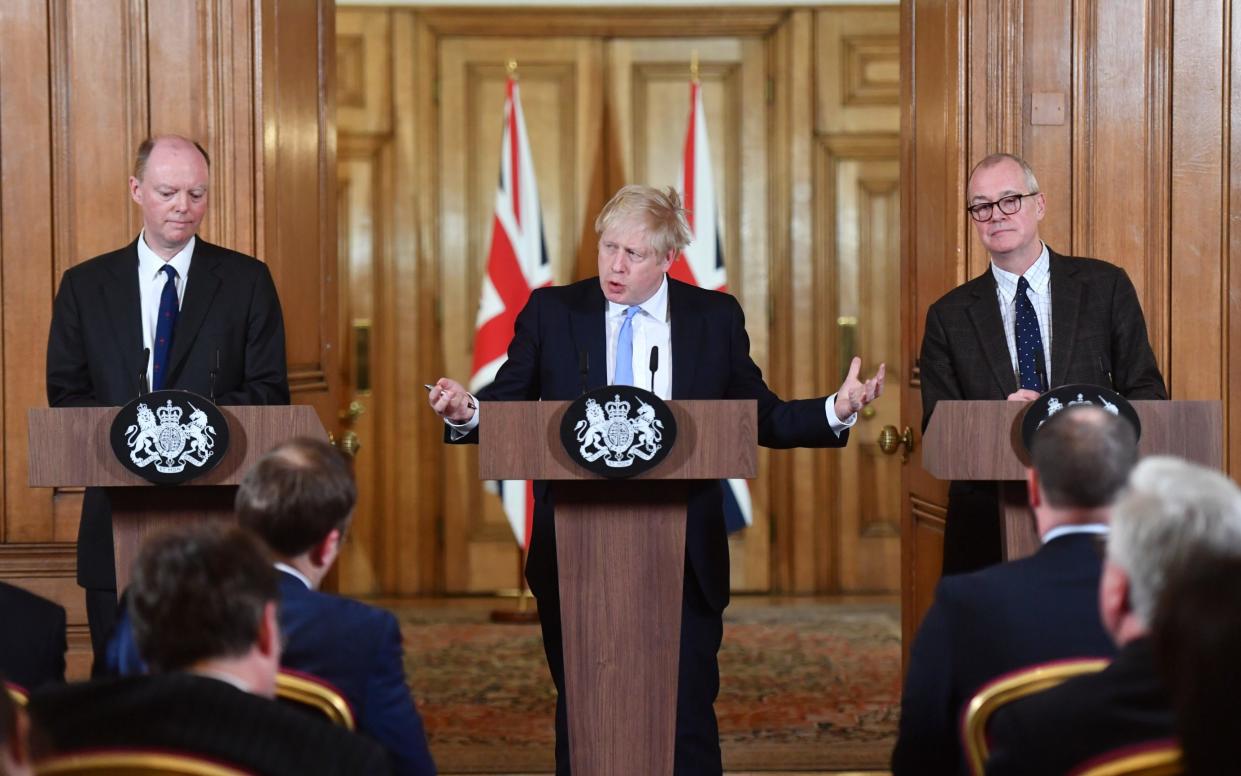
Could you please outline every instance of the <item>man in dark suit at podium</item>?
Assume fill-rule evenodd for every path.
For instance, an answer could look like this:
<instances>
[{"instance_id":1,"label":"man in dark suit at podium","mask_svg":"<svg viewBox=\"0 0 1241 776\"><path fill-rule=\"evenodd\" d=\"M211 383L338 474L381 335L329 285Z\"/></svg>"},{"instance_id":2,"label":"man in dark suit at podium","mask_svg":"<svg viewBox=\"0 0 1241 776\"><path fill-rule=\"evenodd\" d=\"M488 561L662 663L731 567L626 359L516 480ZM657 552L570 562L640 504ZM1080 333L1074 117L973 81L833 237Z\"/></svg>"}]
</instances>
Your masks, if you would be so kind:
<instances>
[{"instance_id":1,"label":"man in dark suit at podium","mask_svg":"<svg viewBox=\"0 0 1241 776\"><path fill-rule=\"evenodd\" d=\"M1167 399L1167 391L1152 351L1135 289L1123 269L1103 261L1059 255L1040 240L1038 225L1045 213L1045 200L1030 166L1011 154L992 154L977 164L969 180L967 210L991 262L987 272L944 295L929 307L919 363L924 431L939 400L1032 400L1050 388L1079 382L1109 387L1129 399ZM950 487L944 542L943 574L962 573L1000 561L1001 554L996 484L988 482L953 482Z\"/></svg>"},{"instance_id":2,"label":"man in dark suit at podium","mask_svg":"<svg viewBox=\"0 0 1241 776\"><path fill-rule=\"evenodd\" d=\"M913 642L902 701L899 731L891 768L896 776L964 776L968 771L961 745L961 716L972 697L990 681L1022 667L1064 658L1111 657L1116 650L1101 622L1097 602L1103 547L1112 502L1125 483L1137 457L1136 435L1129 423L1094 406L1063 409L1036 432L1027 486L1043 546L1032 556L967 574L941 578L934 600Z\"/></svg>"},{"instance_id":3,"label":"man in dark suit at podium","mask_svg":"<svg viewBox=\"0 0 1241 776\"><path fill-rule=\"evenodd\" d=\"M140 146L129 186L131 197L143 210L143 230L131 244L75 266L64 272L54 304L47 351L47 390L49 406L122 406L137 396L141 386L188 390L213 398L218 404L288 404L289 398L282 313L272 278L265 263L195 237L209 200L209 160L200 145L179 136L146 139ZM116 590L110 505L104 490L93 488L85 492L78 541L78 583L85 589L92 644L98 665L116 614Z\"/></svg>"},{"instance_id":4,"label":"man in dark suit at podium","mask_svg":"<svg viewBox=\"0 0 1241 776\"><path fill-rule=\"evenodd\" d=\"M691 238L677 193L643 186L626 186L613 197L597 218L599 276L569 285L536 289L517 319L507 358L492 384L478 394L478 400L569 400L589 389L617 383L639 385L666 399L756 399L758 407L758 443L770 447L843 447L857 411L879 396L883 387L884 366L870 380L859 381L860 359L854 358L848 377L834 396L784 402L768 388L750 356L742 309L734 297L684 284L665 277L670 266ZM719 686L717 654L722 636L722 613L729 600L729 563L721 492L717 482L694 485L689 498L676 727L675 766L677 775L722 773L714 702ZM527 581L538 600L546 655L559 695L557 710L557 773L570 773L553 507L553 485L541 481L534 486L536 506L526 572ZM447 423L448 441L476 442L480 416L485 413L458 382L442 377L430 391L429 403ZM658 371L650 372L650 352L659 347Z\"/></svg>"}]
</instances>

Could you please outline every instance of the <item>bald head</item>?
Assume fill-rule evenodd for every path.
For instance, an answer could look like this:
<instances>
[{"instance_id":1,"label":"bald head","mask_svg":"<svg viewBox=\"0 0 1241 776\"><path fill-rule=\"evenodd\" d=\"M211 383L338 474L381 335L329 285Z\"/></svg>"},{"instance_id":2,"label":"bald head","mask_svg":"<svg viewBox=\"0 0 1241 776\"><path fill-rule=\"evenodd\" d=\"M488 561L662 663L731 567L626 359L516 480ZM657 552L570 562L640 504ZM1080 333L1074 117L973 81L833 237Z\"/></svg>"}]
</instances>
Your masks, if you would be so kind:
<instances>
[{"instance_id":1,"label":"bald head","mask_svg":"<svg viewBox=\"0 0 1241 776\"><path fill-rule=\"evenodd\" d=\"M1031 444L1031 457L1043 494L1053 508L1089 510L1110 506L1125 483L1137 459L1137 445L1136 432L1128 421L1099 408L1082 406L1060 411L1037 430Z\"/></svg>"},{"instance_id":2,"label":"bald head","mask_svg":"<svg viewBox=\"0 0 1241 776\"><path fill-rule=\"evenodd\" d=\"M147 246L158 256L167 261L183 250L194 236L207 211L209 174L207 157L200 145L183 137L168 135L146 140L139 149L133 176L129 180L131 196L143 211L143 238Z\"/></svg>"}]
</instances>

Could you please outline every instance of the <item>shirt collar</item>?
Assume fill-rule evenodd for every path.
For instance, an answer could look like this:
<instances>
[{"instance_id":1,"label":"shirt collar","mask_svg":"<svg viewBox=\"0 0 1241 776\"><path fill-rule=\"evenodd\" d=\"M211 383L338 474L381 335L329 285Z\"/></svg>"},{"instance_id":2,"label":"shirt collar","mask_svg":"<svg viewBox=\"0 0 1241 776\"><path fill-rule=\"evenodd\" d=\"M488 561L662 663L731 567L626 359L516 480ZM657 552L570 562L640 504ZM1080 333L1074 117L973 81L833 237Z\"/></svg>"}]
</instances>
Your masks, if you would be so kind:
<instances>
[{"instance_id":1,"label":"shirt collar","mask_svg":"<svg viewBox=\"0 0 1241 776\"><path fill-rule=\"evenodd\" d=\"M1002 269L992 261L990 266L998 287L1007 302L1015 297L1017 284L1020 277L1025 277L1032 290L1039 295L1045 294L1048 288L1050 279L1050 268L1049 250L1044 242L1039 256L1023 275L1014 274Z\"/></svg>"},{"instance_id":2,"label":"shirt collar","mask_svg":"<svg viewBox=\"0 0 1241 776\"><path fill-rule=\"evenodd\" d=\"M145 240L145 228L138 237L137 246L140 275L145 281L154 279L166 263L171 264L177 272L179 277L184 280L187 276L196 242L196 236L192 236L185 246L167 262L155 253L147 244Z\"/></svg>"},{"instance_id":3,"label":"shirt collar","mask_svg":"<svg viewBox=\"0 0 1241 776\"><path fill-rule=\"evenodd\" d=\"M275 568L296 578L302 582L309 589L313 590L315 588L310 581L305 575L295 568L282 562L278 561L274 563Z\"/></svg>"},{"instance_id":4,"label":"shirt collar","mask_svg":"<svg viewBox=\"0 0 1241 776\"><path fill-rule=\"evenodd\" d=\"M668 279L665 273L660 285L656 292L650 298L636 306L659 322L667 322L668 296ZM631 305L625 305L608 300L608 316L618 315L622 316Z\"/></svg>"},{"instance_id":5,"label":"shirt collar","mask_svg":"<svg viewBox=\"0 0 1241 776\"><path fill-rule=\"evenodd\" d=\"M1049 543L1055 539L1067 535L1080 534L1107 535L1109 531L1109 526L1099 523L1087 524L1062 525L1051 529L1042 536L1041 540L1044 545Z\"/></svg>"},{"instance_id":6,"label":"shirt collar","mask_svg":"<svg viewBox=\"0 0 1241 776\"><path fill-rule=\"evenodd\" d=\"M233 675L224 671L209 669L191 669L187 672L203 677L212 679L226 683L246 693L251 693L252 690L248 683Z\"/></svg>"}]
</instances>

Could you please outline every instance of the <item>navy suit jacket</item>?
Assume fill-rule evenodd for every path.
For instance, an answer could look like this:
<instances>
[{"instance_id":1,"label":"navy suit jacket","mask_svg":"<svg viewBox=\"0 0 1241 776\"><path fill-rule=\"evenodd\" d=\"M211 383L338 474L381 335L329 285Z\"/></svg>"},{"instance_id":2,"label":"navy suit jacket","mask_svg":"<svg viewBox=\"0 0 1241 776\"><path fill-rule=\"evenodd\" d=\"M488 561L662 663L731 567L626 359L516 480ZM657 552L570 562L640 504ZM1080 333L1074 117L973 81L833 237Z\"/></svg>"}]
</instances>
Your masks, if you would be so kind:
<instances>
[{"instance_id":1,"label":"navy suit jacket","mask_svg":"<svg viewBox=\"0 0 1241 776\"><path fill-rule=\"evenodd\" d=\"M62 606L15 586L0 581L0 629L0 674L30 691L45 684L63 682L65 675L66 629L66 612Z\"/></svg>"},{"instance_id":2,"label":"navy suit jacket","mask_svg":"<svg viewBox=\"0 0 1241 776\"><path fill-rule=\"evenodd\" d=\"M828 426L824 398L784 401L769 389L751 358L742 309L734 296L699 288L668 278L672 373L671 399L753 399L757 401L758 443L768 447L841 447L848 441L847 430L837 436ZM477 394L479 401L572 400L583 392L583 379L578 367L584 358L588 365L585 386L589 390L607 385L606 301L597 277L562 286L536 289L518 317L506 361L491 384ZM686 529L687 573L693 572L710 606L722 612L729 595L729 565L722 492L718 482L707 482L691 486ZM526 573L531 589L537 596L556 595L554 489L547 482L537 482L534 489L536 508ZM448 441L477 442L477 430L457 441L446 431ZM479 422L485 423L485 407Z\"/></svg>"},{"instance_id":3,"label":"navy suit jacket","mask_svg":"<svg viewBox=\"0 0 1241 776\"><path fill-rule=\"evenodd\" d=\"M1067 534L1042 546L1034 555L967 574L941 578L932 605L918 631L912 647L903 697L899 733L892 764L894 776L906 774L954 776L967 773L961 742L961 716L970 699L987 682L1016 669L1053 660L1078 657L1112 657L1116 650L1100 621L1097 599L1102 560L1099 538L1088 534Z\"/></svg>"},{"instance_id":4,"label":"navy suit jacket","mask_svg":"<svg viewBox=\"0 0 1241 776\"><path fill-rule=\"evenodd\" d=\"M1174 739L1174 720L1169 693L1159 676L1151 640L1145 636L1123 646L1111 664L1101 672L1074 677L1061 684L998 709L987 728L992 750L986 766L986 776L1053 776L1067 773L1088 761L1118 749Z\"/></svg>"},{"instance_id":5,"label":"navy suit jacket","mask_svg":"<svg viewBox=\"0 0 1241 776\"><path fill-rule=\"evenodd\" d=\"M265 263L197 238L175 329L166 388L185 389L208 397L213 391L218 405L289 404L283 316L272 278ZM136 240L125 247L78 264L65 272L55 299L48 341L46 381L49 406L122 406L137 397L143 343ZM86 588L115 589L110 508L103 491L88 488L84 501L78 544L78 582Z\"/></svg>"},{"instance_id":6,"label":"navy suit jacket","mask_svg":"<svg viewBox=\"0 0 1241 776\"><path fill-rule=\"evenodd\" d=\"M32 737L36 756L104 748L149 748L190 752L238 766L261 776L304 776L311 773L326 776L382 776L390 771L382 752L374 742L326 722L239 689L226 682L189 673L175 672L158 675L107 679L50 687L31 695L29 709L39 735Z\"/></svg>"},{"instance_id":7,"label":"navy suit jacket","mask_svg":"<svg viewBox=\"0 0 1241 776\"><path fill-rule=\"evenodd\" d=\"M396 618L389 612L351 599L311 590L297 578L281 570L279 620L286 644L281 660L283 666L314 675L331 683L348 699L356 715L358 731L374 739L388 750L395 776L434 776L436 769L428 749L422 721L414 705L404 670L401 636Z\"/></svg>"},{"instance_id":8,"label":"navy suit jacket","mask_svg":"<svg viewBox=\"0 0 1241 776\"><path fill-rule=\"evenodd\" d=\"M282 570L279 575L280 594L279 621L284 644L281 666L310 674L329 682L346 697L355 715L358 731L374 739L387 750L395 776L433 776L436 770L427 746L422 721L414 705L405 677L401 638L397 621L390 612L350 599L310 590L301 580ZM137 650L127 609L123 607L107 651L108 673L133 676L147 670Z\"/></svg>"}]
</instances>

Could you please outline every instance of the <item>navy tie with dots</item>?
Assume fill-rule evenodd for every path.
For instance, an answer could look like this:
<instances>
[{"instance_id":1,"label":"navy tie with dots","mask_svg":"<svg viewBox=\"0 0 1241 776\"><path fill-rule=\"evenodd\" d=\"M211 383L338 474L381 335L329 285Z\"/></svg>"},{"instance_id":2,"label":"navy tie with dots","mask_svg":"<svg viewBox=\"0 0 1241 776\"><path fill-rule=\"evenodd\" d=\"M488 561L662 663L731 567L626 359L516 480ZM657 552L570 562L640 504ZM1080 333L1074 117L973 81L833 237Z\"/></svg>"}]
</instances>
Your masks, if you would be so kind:
<instances>
[{"instance_id":1,"label":"navy tie with dots","mask_svg":"<svg viewBox=\"0 0 1241 776\"><path fill-rule=\"evenodd\" d=\"M179 310L176 283L178 276L176 269L169 264L165 264L160 271L165 272L167 277L161 293L153 352L153 369L152 390L161 390L164 386L175 325Z\"/></svg>"},{"instance_id":2,"label":"navy tie with dots","mask_svg":"<svg viewBox=\"0 0 1241 776\"><path fill-rule=\"evenodd\" d=\"M1015 303L1015 337L1020 385L1021 389L1029 389L1041 393L1046 389L1042 375L1044 369L1044 353L1038 319L1032 303L1028 297L1027 292L1030 287L1026 279L1022 276L1018 281Z\"/></svg>"}]
</instances>

